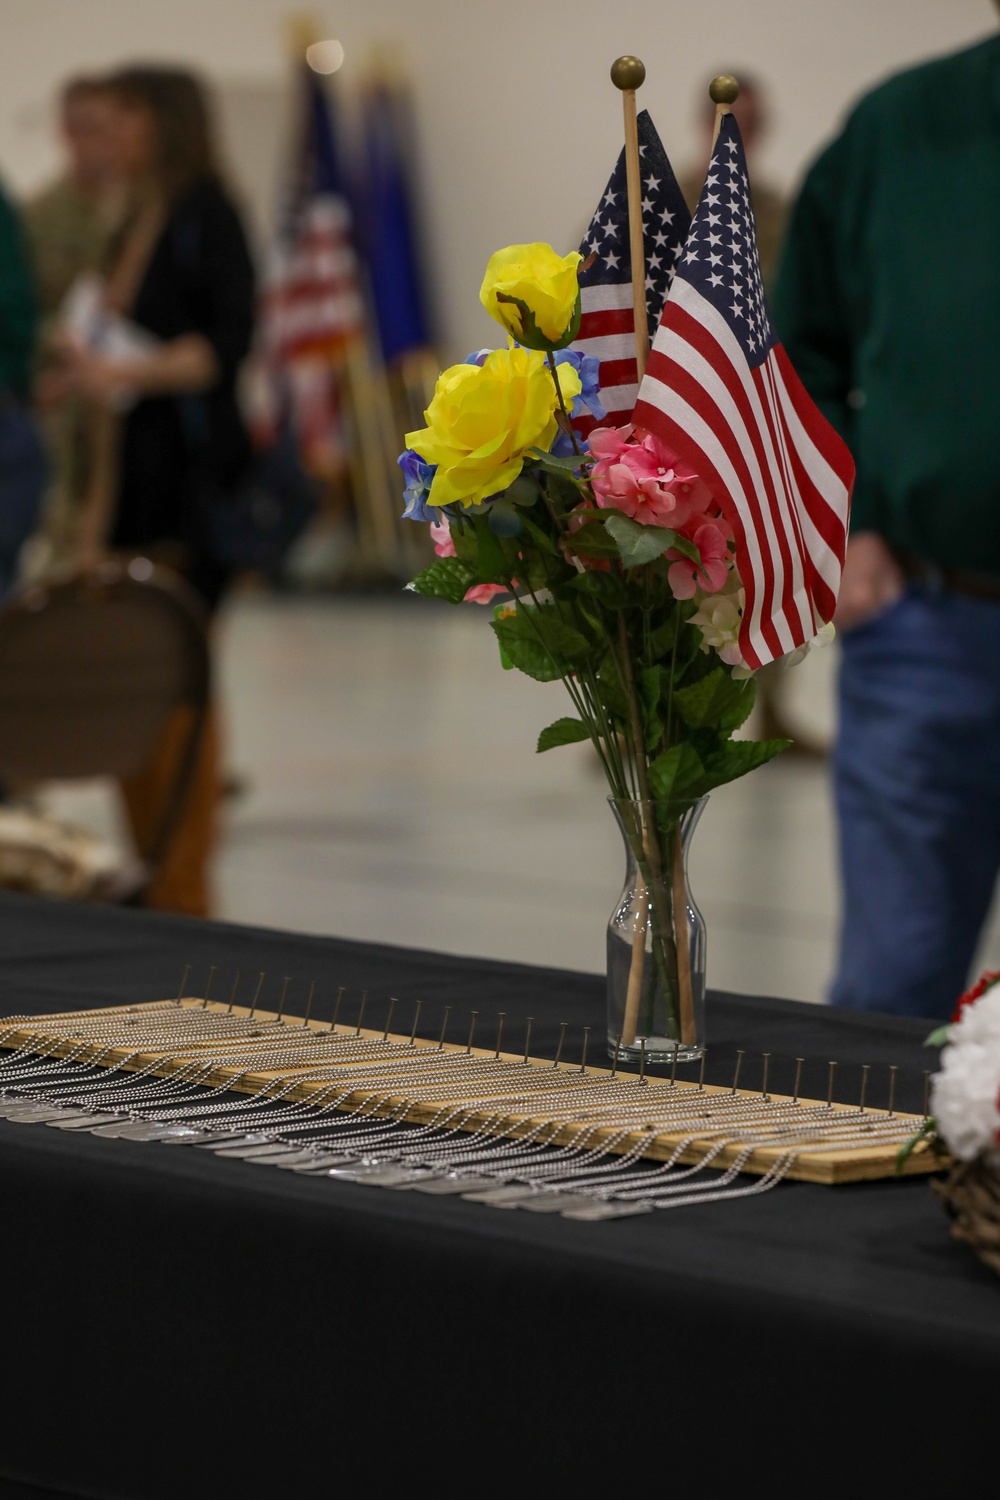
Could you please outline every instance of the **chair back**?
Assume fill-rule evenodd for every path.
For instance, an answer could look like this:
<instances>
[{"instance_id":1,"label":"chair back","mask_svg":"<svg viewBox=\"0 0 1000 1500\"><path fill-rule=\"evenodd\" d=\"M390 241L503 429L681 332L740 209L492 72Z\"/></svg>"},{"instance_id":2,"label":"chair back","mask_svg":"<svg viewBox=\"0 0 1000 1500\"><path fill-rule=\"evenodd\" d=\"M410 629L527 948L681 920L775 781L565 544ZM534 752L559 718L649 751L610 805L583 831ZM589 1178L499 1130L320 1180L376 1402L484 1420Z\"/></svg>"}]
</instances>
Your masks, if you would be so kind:
<instances>
[{"instance_id":1,"label":"chair back","mask_svg":"<svg viewBox=\"0 0 1000 1500\"><path fill-rule=\"evenodd\" d=\"M204 617L196 597L178 580L143 557L112 562L57 584L30 587L10 597L0 608L0 779L63 779L132 775L148 764L170 718L182 705L193 709L193 723L201 727L209 690L209 659Z\"/></svg>"}]
</instances>

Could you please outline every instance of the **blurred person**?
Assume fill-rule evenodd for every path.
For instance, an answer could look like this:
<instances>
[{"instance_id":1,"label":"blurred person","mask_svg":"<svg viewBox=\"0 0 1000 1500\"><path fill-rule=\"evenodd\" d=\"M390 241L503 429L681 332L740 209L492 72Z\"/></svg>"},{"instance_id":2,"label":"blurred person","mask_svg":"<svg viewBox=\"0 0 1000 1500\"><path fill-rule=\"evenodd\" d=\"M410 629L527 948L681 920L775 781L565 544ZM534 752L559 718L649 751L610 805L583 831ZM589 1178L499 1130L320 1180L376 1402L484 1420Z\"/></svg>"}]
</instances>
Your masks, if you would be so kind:
<instances>
[{"instance_id":1,"label":"blurred person","mask_svg":"<svg viewBox=\"0 0 1000 1500\"><path fill-rule=\"evenodd\" d=\"M62 88L59 101L59 130L66 166L56 180L30 200L25 207L25 219L32 250L42 312L47 317L57 312L81 272L98 272L103 266L109 240L120 218L122 205L121 180L117 167L114 133L115 104L105 79L81 76L69 80Z\"/></svg>"},{"instance_id":2,"label":"blurred person","mask_svg":"<svg viewBox=\"0 0 1000 1500\"><path fill-rule=\"evenodd\" d=\"M8 591L15 578L21 549L37 523L48 468L43 445L29 402L37 321L37 299L27 249L18 216L5 193L0 188L0 595Z\"/></svg>"},{"instance_id":3,"label":"blurred person","mask_svg":"<svg viewBox=\"0 0 1000 1500\"><path fill-rule=\"evenodd\" d=\"M809 170L790 222L775 306L779 335L810 394L849 444L857 464L852 524L837 616L843 646L835 775L844 912L832 1002L854 1008L946 1018L965 986L1000 866L1000 328L997 240L1000 229L1000 36L897 75L860 100L840 134Z\"/></svg>"},{"instance_id":4,"label":"blurred person","mask_svg":"<svg viewBox=\"0 0 1000 1500\"><path fill-rule=\"evenodd\" d=\"M62 569L75 556L81 507L90 480L88 414L82 399L50 402L46 368L58 357L59 319L66 301L82 277L97 275L104 264L112 236L122 217L123 201L113 135L115 105L104 79L82 76L69 79L59 94L59 128L66 165L56 180L26 204L24 214L39 293L42 317L39 392L44 433L53 465L41 529L32 546L28 571L35 576Z\"/></svg>"},{"instance_id":5,"label":"blurred person","mask_svg":"<svg viewBox=\"0 0 1000 1500\"><path fill-rule=\"evenodd\" d=\"M229 577L211 549L205 508L245 480L253 455L236 400L237 372L252 343L255 282L244 228L220 178L204 92L192 74L169 68L131 67L109 78L117 168L129 187L130 211L111 249L100 299L63 345L60 375L64 391L86 397L95 412L93 476L81 523L79 561L92 563L106 547L145 554L181 573L200 595L209 613L219 604ZM204 740L190 803L146 904L204 916L209 908L207 868L214 841L218 786L217 733L213 715ZM146 850L184 733L182 725L156 765L124 785L125 800L140 853Z\"/></svg>"}]
</instances>

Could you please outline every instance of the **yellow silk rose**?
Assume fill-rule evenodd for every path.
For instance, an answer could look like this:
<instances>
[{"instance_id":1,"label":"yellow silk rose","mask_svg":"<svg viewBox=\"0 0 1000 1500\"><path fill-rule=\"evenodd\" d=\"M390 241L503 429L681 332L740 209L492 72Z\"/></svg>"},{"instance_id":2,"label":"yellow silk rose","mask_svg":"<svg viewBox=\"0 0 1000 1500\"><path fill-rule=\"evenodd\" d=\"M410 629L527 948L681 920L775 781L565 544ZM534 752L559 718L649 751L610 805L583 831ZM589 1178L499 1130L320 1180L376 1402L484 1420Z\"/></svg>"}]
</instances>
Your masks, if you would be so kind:
<instances>
[{"instance_id":1,"label":"yellow silk rose","mask_svg":"<svg viewBox=\"0 0 1000 1500\"><path fill-rule=\"evenodd\" d=\"M579 328L580 304L577 268L582 258L577 251L561 258L547 243L510 246L495 253L489 261L480 291L481 304L517 341L532 348L546 350L563 348L575 338Z\"/></svg>"},{"instance_id":2,"label":"yellow silk rose","mask_svg":"<svg viewBox=\"0 0 1000 1500\"><path fill-rule=\"evenodd\" d=\"M441 372L426 416L427 428L406 435L406 446L415 450L428 464L437 465L427 503L438 507L457 502L473 507L508 487L519 476L525 451L534 446L548 450L556 434L558 400L552 376L541 353L516 348L491 352L481 366L461 363ZM559 384L568 409L582 388L578 373L570 363L558 365Z\"/></svg>"}]
</instances>

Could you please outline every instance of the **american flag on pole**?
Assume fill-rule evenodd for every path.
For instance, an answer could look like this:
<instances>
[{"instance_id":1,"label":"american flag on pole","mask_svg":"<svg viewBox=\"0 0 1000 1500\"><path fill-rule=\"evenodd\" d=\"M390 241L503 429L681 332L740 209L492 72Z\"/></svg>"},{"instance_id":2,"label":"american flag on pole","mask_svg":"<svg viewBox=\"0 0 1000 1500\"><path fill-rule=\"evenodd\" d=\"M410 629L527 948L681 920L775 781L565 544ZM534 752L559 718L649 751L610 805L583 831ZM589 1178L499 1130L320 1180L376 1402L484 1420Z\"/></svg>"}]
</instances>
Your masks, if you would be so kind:
<instances>
[{"instance_id":1,"label":"american flag on pole","mask_svg":"<svg viewBox=\"0 0 1000 1500\"><path fill-rule=\"evenodd\" d=\"M335 357L352 340L364 335L365 311L348 199L340 177L330 106L319 78L304 64L300 74L301 114L290 183L264 281L260 321L262 389L256 392L258 435L271 438L283 422L289 422L308 465L319 471L336 471L344 463L340 389L341 379Z\"/></svg>"},{"instance_id":2,"label":"american flag on pole","mask_svg":"<svg viewBox=\"0 0 1000 1500\"><path fill-rule=\"evenodd\" d=\"M754 669L806 643L833 614L844 560L854 466L847 448L806 394L771 326L761 279L745 158L737 122L729 112L723 116L705 184L661 318L634 413L635 424L660 436L711 485L736 535L738 570L747 595L739 643L747 664Z\"/></svg>"},{"instance_id":3,"label":"american flag on pole","mask_svg":"<svg viewBox=\"0 0 1000 1500\"><path fill-rule=\"evenodd\" d=\"M623 149L579 250L585 261L593 255L593 263L580 275L582 316L579 336L571 347L579 353L595 355L600 361L599 394L611 425L629 421L638 390L635 344L625 153ZM647 110L637 117L646 271L646 294L650 338L655 330L690 223L689 211ZM584 437L596 424L592 417L574 418L574 427Z\"/></svg>"}]
</instances>

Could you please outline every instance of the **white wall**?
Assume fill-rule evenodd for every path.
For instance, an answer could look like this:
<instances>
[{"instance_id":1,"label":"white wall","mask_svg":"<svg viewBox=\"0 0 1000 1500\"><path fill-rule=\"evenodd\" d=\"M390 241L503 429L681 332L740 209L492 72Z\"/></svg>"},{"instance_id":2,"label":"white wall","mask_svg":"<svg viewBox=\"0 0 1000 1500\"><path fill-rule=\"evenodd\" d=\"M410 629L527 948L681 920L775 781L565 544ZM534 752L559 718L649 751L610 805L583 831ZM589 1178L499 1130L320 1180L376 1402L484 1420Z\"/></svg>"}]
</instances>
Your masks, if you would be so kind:
<instances>
[{"instance_id":1,"label":"white wall","mask_svg":"<svg viewBox=\"0 0 1000 1500\"><path fill-rule=\"evenodd\" d=\"M392 0L353 0L314 7L324 32L342 40L348 57L339 77L346 86L374 43L394 42L414 78L427 200L428 237L447 353L460 353L491 338L476 296L483 265L494 247L524 239L548 239L562 249L572 248L613 163L620 141L620 98L608 80L608 66L619 52L637 52L647 64L647 81L639 100L649 107L676 166L692 153L692 112L708 79L720 69L750 69L771 85L775 118L773 136L760 164L778 181L790 185L857 93L885 74L936 52L953 49L986 35L997 21L991 0L394 0ZM245 102L249 93L277 121L276 89L283 81L285 20L302 8L279 0L0 0L0 166L13 188L27 191L51 172L55 163L49 106L52 89L67 72L142 57L194 63ZM258 179L250 184L256 198L266 194L264 151L234 152Z\"/></svg>"}]
</instances>

